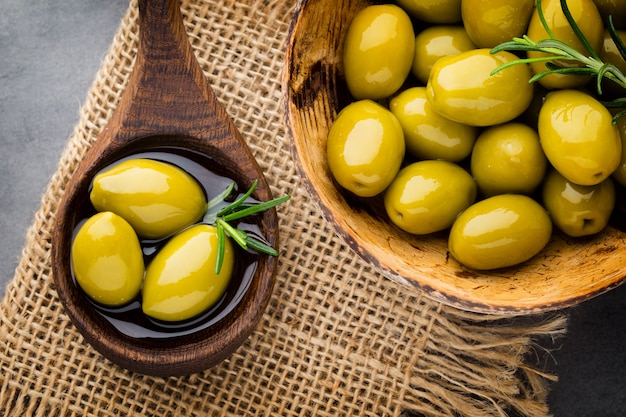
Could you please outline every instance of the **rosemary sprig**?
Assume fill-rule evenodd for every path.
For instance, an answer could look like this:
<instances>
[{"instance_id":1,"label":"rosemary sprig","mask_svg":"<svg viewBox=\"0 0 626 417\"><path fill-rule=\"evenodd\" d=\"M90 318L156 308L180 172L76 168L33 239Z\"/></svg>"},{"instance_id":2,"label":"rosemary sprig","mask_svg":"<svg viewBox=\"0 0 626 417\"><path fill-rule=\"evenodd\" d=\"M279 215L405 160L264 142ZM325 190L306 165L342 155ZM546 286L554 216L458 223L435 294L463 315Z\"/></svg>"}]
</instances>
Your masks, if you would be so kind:
<instances>
[{"instance_id":1,"label":"rosemary sprig","mask_svg":"<svg viewBox=\"0 0 626 417\"><path fill-rule=\"evenodd\" d=\"M541 52L548 55L532 58L521 58L501 65L490 74L493 75L511 66L536 62L545 62L548 69L534 75L528 82L535 82L549 74L563 74L579 76L595 76L597 93L602 96L602 79L608 79L626 89L626 77L616 65L603 62L580 29L570 11L566 0L560 0L562 10L570 26L586 51L587 55L580 52L557 38L551 30L546 20L541 4L541 0L537 0L537 8L538 16L543 27L548 35L548 39L534 41L525 35L521 38L515 38L511 41L505 42L493 48L490 53L495 53L503 51L520 51L527 52L532 51ZM621 56L626 60L626 47L620 38L613 23L612 17L608 18L608 30ZM617 108L626 107L626 96L616 99L601 102L608 108ZM613 119L614 123L626 113L626 109L616 114ZM577 65L565 65L569 63Z\"/></svg>"},{"instance_id":2,"label":"rosemary sprig","mask_svg":"<svg viewBox=\"0 0 626 417\"><path fill-rule=\"evenodd\" d=\"M251 249L258 252L272 256L277 256L278 252L276 249L235 226L231 225L229 222L263 212L284 202L290 199L290 195L279 197L266 202L249 202L250 197L258 185L258 180L255 180L249 189L241 196L231 203L224 202L233 192L235 185L234 183L229 184L222 192L209 201L207 211L202 222L216 226L218 239L217 258L215 269L216 275L220 272L222 267L225 249L225 240L227 236L229 237L245 250Z\"/></svg>"}]
</instances>

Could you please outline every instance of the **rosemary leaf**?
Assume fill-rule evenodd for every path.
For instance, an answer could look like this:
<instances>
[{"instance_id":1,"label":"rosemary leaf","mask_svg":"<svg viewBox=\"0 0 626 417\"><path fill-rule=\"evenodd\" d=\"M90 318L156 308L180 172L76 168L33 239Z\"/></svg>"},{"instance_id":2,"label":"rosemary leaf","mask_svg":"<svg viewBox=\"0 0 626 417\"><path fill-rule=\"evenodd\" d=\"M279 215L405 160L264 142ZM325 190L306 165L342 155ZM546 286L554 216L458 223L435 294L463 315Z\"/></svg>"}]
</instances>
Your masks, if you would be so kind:
<instances>
[{"instance_id":1,"label":"rosemary leaf","mask_svg":"<svg viewBox=\"0 0 626 417\"><path fill-rule=\"evenodd\" d=\"M282 203L290 199L290 195L286 195L281 197L273 199L269 201L253 205L241 210L238 210L228 214L224 215L223 218L226 221L231 221L236 220L255 214L265 211Z\"/></svg>"},{"instance_id":2,"label":"rosemary leaf","mask_svg":"<svg viewBox=\"0 0 626 417\"><path fill-rule=\"evenodd\" d=\"M217 217L223 216L228 213L231 212L244 202L247 198L248 199L255 189L258 184L258 180L255 180L251 187L249 188L247 192L235 201L224 208L217 213Z\"/></svg>"},{"instance_id":3,"label":"rosemary leaf","mask_svg":"<svg viewBox=\"0 0 626 417\"><path fill-rule=\"evenodd\" d=\"M541 2L541 0L537 0L536 3L536 7L540 21L549 38L553 39L557 39L556 38L553 33L548 24L544 14L543 12L543 8Z\"/></svg>"},{"instance_id":4,"label":"rosemary leaf","mask_svg":"<svg viewBox=\"0 0 626 417\"><path fill-rule=\"evenodd\" d=\"M493 54L504 51L541 51L533 44L528 44L515 41L509 41L496 46L491 51L492 55Z\"/></svg>"},{"instance_id":5,"label":"rosemary leaf","mask_svg":"<svg viewBox=\"0 0 626 417\"><path fill-rule=\"evenodd\" d=\"M610 64L604 63L601 67L598 72L596 78L596 88L599 94L602 95L602 88L601 83L602 85L602 80L610 70Z\"/></svg>"},{"instance_id":6,"label":"rosemary leaf","mask_svg":"<svg viewBox=\"0 0 626 417\"><path fill-rule=\"evenodd\" d=\"M215 224L217 217L217 213L220 209L220 205L225 202L223 201L233 192L235 185L234 181L220 193L210 200L207 206L207 210L203 218L202 222L209 224Z\"/></svg>"},{"instance_id":7,"label":"rosemary leaf","mask_svg":"<svg viewBox=\"0 0 626 417\"><path fill-rule=\"evenodd\" d=\"M575 49L571 47L563 42L559 40L551 39L547 39L537 42L538 51L545 53L560 56L566 59L572 60L583 61L587 60L587 57L580 53Z\"/></svg>"},{"instance_id":8,"label":"rosemary leaf","mask_svg":"<svg viewBox=\"0 0 626 417\"><path fill-rule=\"evenodd\" d=\"M221 193L217 195L209 201L208 206L207 205L209 211L211 209L220 203L222 203L232 192L235 186L235 182L231 182L228 187L224 189Z\"/></svg>"},{"instance_id":9,"label":"rosemary leaf","mask_svg":"<svg viewBox=\"0 0 626 417\"><path fill-rule=\"evenodd\" d=\"M624 98L619 98L609 101L602 101L602 103L605 107L610 108L619 108L626 107L626 97L622 97Z\"/></svg>"},{"instance_id":10,"label":"rosemary leaf","mask_svg":"<svg viewBox=\"0 0 626 417\"><path fill-rule=\"evenodd\" d=\"M503 64L495 69L489 74L492 76L501 71L505 69L516 65L533 63L534 62L548 62L556 60L563 60L563 57L553 56L542 56L544 57L528 58L520 59ZM551 71L546 71L549 72ZM546 75L548 74L543 74Z\"/></svg>"},{"instance_id":11,"label":"rosemary leaf","mask_svg":"<svg viewBox=\"0 0 626 417\"><path fill-rule=\"evenodd\" d=\"M218 222L216 225L218 241L218 245L216 257L217 257L215 268L215 273L217 276L220 272L223 264L224 255L225 251L225 235L223 226L221 222Z\"/></svg>"},{"instance_id":12,"label":"rosemary leaf","mask_svg":"<svg viewBox=\"0 0 626 417\"><path fill-rule=\"evenodd\" d=\"M622 110L615 115L613 119L613 125L615 125L617 123L618 119L626 115L626 110Z\"/></svg>"},{"instance_id":13,"label":"rosemary leaf","mask_svg":"<svg viewBox=\"0 0 626 417\"><path fill-rule=\"evenodd\" d=\"M259 240L252 236L248 235L246 241L249 248L261 253L263 253L272 256L278 256L278 251L274 248Z\"/></svg>"},{"instance_id":14,"label":"rosemary leaf","mask_svg":"<svg viewBox=\"0 0 626 417\"><path fill-rule=\"evenodd\" d=\"M226 239L229 237L244 250L252 249L257 252L273 256L278 256L278 251L270 245L250 235L245 231L229 223L231 221L236 220L265 211L282 203L290 199L290 195L286 195L269 201L260 203L253 200L249 200L253 192L256 188L259 180L255 180L251 187L240 197L230 204L225 204L225 199L229 197L235 188L235 184L231 183L225 190L220 193L209 202L207 211L202 222L216 226L218 239L217 258L215 269L217 275L221 270L225 254L225 249Z\"/></svg>"},{"instance_id":15,"label":"rosemary leaf","mask_svg":"<svg viewBox=\"0 0 626 417\"><path fill-rule=\"evenodd\" d=\"M608 30L612 39L614 42L622 58L622 59L626 60L626 46L619 35L613 23L613 17L609 15L608 22Z\"/></svg>"},{"instance_id":16,"label":"rosemary leaf","mask_svg":"<svg viewBox=\"0 0 626 417\"><path fill-rule=\"evenodd\" d=\"M221 218L217 218L217 224L221 224L226 234L232 238L238 245L244 249L247 249L247 244L246 240L247 236L247 233L243 231L232 226Z\"/></svg>"},{"instance_id":17,"label":"rosemary leaf","mask_svg":"<svg viewBox=\"0 0 626 417\"><path fill-rule=\"evenodd\" d=\"M599 61L601 61L597 53L591 45L580 29L578 25L572 15L567 4L567 0L560 0L561 7L564 14L567 20L575 34L591 57Z\"/></svg>"},{"instance_id":18,"label":"rosemary leaf","mask_svg":"<svg viewBox=\"0 0 626 417\"><path fill-rule=\"evenodd\" d=\"M551 74L562 74L571 75L584 76L595 75L597 72L597 70L593 68L581 67L563 67L550 62L546 64Z\"/></svg>"},{"instance_id":19,"label":"rosemary leaf","mask_svg":"<svg viewBox=\"0 0 626 417\"><path fill-rule=\"evenodd\" d=\"M615 65L603 62L597 51L595 51L578 26L569 9L566 0L560 0L561 8L571 28L586 50L588 56L555 37L548 24L541 4L541 0L537 0L537 12L541 23L549 38L535 42L526 35L521 38L515 38L511 41L505 42L491 49L491 53L496 53L502 51L532 51L541 52L548 55L534 58L519 59L503 64L491 72L491 76L513 65L527 64L538 62L545 62L546 70L536 74L530 78L529 82L535 82L550 74L563 74L577 76L591 76L596 78L596 87L598 95L602 95L602 79L609 79L626 89L626 75ZM626 48L612 22L613 17L609 16L609 31L622 57L626 60ZM579 66L569 66L574 63Z\"/></svg>"}]
</instances>

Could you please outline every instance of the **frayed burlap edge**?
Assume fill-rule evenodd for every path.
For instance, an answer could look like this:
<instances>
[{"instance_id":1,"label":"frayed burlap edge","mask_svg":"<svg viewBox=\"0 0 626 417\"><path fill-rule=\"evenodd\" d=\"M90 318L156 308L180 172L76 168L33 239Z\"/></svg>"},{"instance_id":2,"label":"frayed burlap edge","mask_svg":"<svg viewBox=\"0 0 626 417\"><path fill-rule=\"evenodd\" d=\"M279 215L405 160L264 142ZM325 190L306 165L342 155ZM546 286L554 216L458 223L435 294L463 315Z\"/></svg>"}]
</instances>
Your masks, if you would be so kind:
<instances>
[{"instance_id":1,"label":"frayed burlap edge","mask_svg":"<svg viewBox=\"0 0 626 417\"><path fill-rule=\"evenodd\" d=\"M112 113L132 69L136 44L136 4L132 2L81 110L80 117L37 212L19 264L1 305L0 340L5 341L0 351L0 416L117 416L266 415L291 416L388 415L489 417L494 416L548 417L546 401L549 385L556 378L538 368L553 341L566 330L566 316L516 317L493 316L464 312L435 302L392 283L357 257L334 233L304 189L293 165L281 113L280 75L293 3L275 0L183 1L183 12L192 45L208 79L250 145L276 194L290 193L293 199L279 210L282 243L278 279L269 308L256 331L235 354L216 367L199 374L178 378L156 378L130 373L104 359L86 343L67 318L57 298L50 270L51 231L58 203L69 177Z\"/></svg>"}]
</instances>

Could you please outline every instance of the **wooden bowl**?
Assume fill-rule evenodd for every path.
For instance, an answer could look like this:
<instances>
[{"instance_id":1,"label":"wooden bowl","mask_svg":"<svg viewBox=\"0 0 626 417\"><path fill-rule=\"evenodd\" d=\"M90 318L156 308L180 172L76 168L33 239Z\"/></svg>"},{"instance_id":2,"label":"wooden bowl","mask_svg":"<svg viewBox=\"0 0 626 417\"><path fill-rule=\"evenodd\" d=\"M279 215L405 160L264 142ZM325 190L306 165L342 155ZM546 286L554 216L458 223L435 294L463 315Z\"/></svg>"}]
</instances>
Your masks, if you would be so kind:
<instances>
[{"instance_id":1,"label":"wooden bowl","mask_svg":"<svg viewBox=\"0 0 626 417\"><path fill-rule=\"evenodd\" d=\"M333 224L337 232L354 251L392 280L442 303L465 310L486 313L527 314L566 308L603 293L621 284L626 276L626 233L612 226L597 236L581 239L569 239L556 232L547 247L537 256L517 267L484 272L464 268L451 257L447 249L447 233L415 237L391 225L379 204L363 204L340 189L333 180L327 165L325 151L327 133L338 111L352 100L346 86L341 60L344 37L351 19L357 12L371 3L366 0L301 0L297 6L290 31L283 78L286 123L292 139L292 152L309 193L318 203L326 219Z\"/></svg>"}]
</instances>

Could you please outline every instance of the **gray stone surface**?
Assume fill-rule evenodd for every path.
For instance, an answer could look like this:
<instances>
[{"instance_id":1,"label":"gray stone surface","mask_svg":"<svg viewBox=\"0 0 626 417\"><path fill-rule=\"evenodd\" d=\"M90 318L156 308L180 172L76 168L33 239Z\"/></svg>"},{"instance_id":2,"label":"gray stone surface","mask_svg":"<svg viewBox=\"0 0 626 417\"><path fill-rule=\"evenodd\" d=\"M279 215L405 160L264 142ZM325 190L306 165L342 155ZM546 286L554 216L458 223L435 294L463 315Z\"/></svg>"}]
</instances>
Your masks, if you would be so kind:
<instances>
[{"instance_id":1,"label":"gray stone surface","mask_svg":"<svg viewBox=\"0 0 626 417\"><path fill-rule=\"evenodd\" d=\"M0 229L2 236L0 247L0 295L4 294L6 284L11 279L24 242L26 231L32 222L45 188L56 168L58 158L78 118L79 110L128 4L126 0L0 0L0 132ZM571 323L568 336L556 343L557 348L544 366L557 372L561 380L553 385L549 403L554 417L614 417L626 415L626 285L571 310Z\"/></svg>"},{"instance_id":2,"label":"gray stone surface","mask_svg":"<svg viewBox=\"0 0 626 417\"><path fill-rule=\"evenodd\" d=\"M0 0L0 104L0 228L2 235L0 250L0 283L3 293L7 282L13 275L24 241L27 228L31 225L42 195L56 167L60 155L78 119L81 105L127 8L127 0L28 0Z\"/></svg>"}]
</instances>

